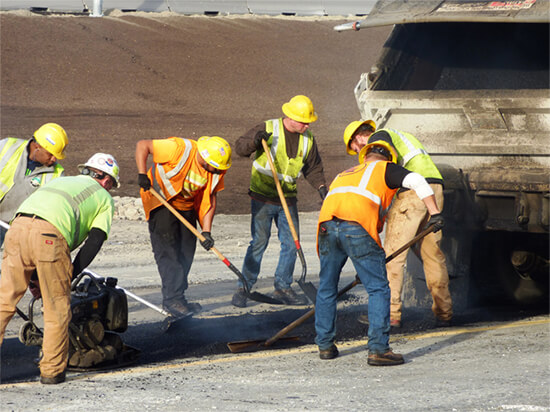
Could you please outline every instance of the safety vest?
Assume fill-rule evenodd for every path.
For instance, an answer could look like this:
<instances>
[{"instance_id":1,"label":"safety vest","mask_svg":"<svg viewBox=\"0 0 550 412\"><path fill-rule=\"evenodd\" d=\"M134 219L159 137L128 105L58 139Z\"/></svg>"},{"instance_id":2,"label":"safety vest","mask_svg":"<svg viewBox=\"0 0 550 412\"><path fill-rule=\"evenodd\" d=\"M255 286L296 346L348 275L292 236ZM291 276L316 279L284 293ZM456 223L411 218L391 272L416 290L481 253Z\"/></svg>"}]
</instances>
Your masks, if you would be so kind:
<instances>
[{"instance_id":1,"label":"safety vest","mask_svg":"<svg viewBox=\"0 0 550 412\"><path fill-rule=\"evenodd\" d=\"M94 179L89 176L79 175L77 176L61 177L40 188L25 200L17 210L18 213L35 214L46 220L58 229L66 240L70 251L75 250L87 237L92 228L100 229L109 235L114 213L114 201L110 194Z\"/></svg>"},{"instance_id":2,"label":"safety vest","mask_svg":"<svg viewBox=\"0 0 550 412\"><path fill-rule=\"evenodd\" d=\"M284 132L283 119L279 118L266 121L266 131L273 134L268 141L268 146L270 146L270 153L285 197L296 197L297 193L296 185L296 181L301 175L301 171L309 153L313 143L313 137L308 129L300 138L297 154L295 158L289 158L287 154L285 137ZM258 150L255 155L255 159L252 166L250 186L251 191L262 195L266 197L278 197L278 193L270 166L267 159L267 156L263 150Z\"/></svg>"},{"instance_id":3,"label":"safety vest","mask_svg":"<svg viewBox=\"0 0 550 412\"><path fill-rule=\"evenodd\" d=\"M160 164L154 163L147 173L153 188L158 192L162 194L168 202L181 193L187 175L191 167L193 158L197 155L197 146L196 141L177 137L170 137L177 145L175 156L178 160L174 163L168 162ZM201 194L197 196L194 201L195 206L201 226L205 215L210 210L211 206L210 196L214 191L224 173L218 174L208 173L208 182ZM162 205L162 203L148 191L140 190L146 218L148 220L152 210Z\"/></svg>"},{"instance_id":4,"label":"safety vest","mask_svg":"<svg viewBox=\"0 0 550 412\"><path fill-rule=\"evenodd\" d=\"M322 205L318 223L318 230L321 223L331 220L335 217L343 220L356 222L360 224L378 244L382 248L379 233L382 229L387 213L397 189L390 189L385 182L385 174L388 161L372 161L354 167L338 174L330 186L329 191Z\"/></svg>"},{"instance_id":5,"label":"safety vest","mask_svg":"<svg viewBox=\"0 0 550 412\"><path fill-rule=\"evenodd\" d=\"M398 164L410 171L418 173L427 179L438 179L443 180L442 176L429 155L426 151L423 146L412 134L392 129L380 129L376 132L385 131L391 136L393 146L396 148L398 156Z\"/></svg>"},{"instance_id":6,"label":"safety vest","mask_svg":"<svg viewBox=\"0 0 550 412\"><path fill-rule=\"evenodd\" d=\"M27 168L28 156L27 147L30 141L28 140L13 138L0 139L0 200L2 200L13 186L17 180L19 182L25 179L32 180L32 185L36 188L45 184L51 180L62 175L64 170L62 166L56 163L52 166L46 166L35 169L27 176Z\"/></svg>"}]
</instances>

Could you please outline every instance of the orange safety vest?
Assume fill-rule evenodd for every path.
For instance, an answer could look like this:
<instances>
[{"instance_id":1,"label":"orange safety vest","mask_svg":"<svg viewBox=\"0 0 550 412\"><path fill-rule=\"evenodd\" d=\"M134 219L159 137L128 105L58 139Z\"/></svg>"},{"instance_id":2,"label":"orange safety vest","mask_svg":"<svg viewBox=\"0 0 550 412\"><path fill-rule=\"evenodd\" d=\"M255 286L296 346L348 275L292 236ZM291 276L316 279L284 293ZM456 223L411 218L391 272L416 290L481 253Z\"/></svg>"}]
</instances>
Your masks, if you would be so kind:
<instances>
[{"instance_id":1,"label":"orange safety vest","mask_svg":"<svg viewBox=\"0 0 550 412\"><path fill-rule=\"evenodd\" d=\"M340 219L359 223L382 248L379 233L383 227L387 213L397 189L390 189L385 182L385 174L388 161L370 161L354 167L339 174L330 185L329 191L322 205L318 222L317 235L321 223L331 220L335 217Z\"/></svg>"},{"instance_id":2,"label":"orange safety vest","mask_svg":"<svg viewBox=\"0 0 550 412\"><path fill-rule=\"evenodd\" d=\"M169 137L177 144L177 148L172 158L177 160L176 162L156 163L149 169L147 174L151 182L152 187L164 196L168 202L180 194L183 188L184 183L198 150L196 141L177 137ZM208 173L208 181L202 192L194 198L194 209L197 210L199 222L202 227L204 217L211 207L211 194L215 191L216 187L223 177L225 173L216 174ZM141 189L140 193L142 200L146 218L149 221L150 212L163 204L148 191Z\"/></svg>"}]
</instances>

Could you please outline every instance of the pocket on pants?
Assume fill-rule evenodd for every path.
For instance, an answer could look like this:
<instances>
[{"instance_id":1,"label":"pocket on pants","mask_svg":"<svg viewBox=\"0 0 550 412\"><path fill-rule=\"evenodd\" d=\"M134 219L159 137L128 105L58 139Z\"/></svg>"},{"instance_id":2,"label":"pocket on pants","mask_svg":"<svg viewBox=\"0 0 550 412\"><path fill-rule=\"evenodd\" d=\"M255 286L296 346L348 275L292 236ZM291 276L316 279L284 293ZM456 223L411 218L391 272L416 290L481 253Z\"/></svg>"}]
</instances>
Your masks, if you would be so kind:
<instances>
[{"instance_id":1,"label":"pocket on pants","mask_svg":"<svg viewBox=\"0 0 550 412\"><path fill-rule=\"evenodd\" d=\"M370 237L365 234L358 234L356 235L346 235L346 239L348 244L349 249L350 257L359 259L368 255L372 250L371 244L372 240Z\"/></svg>"},{"instance_id":2,"label":"pocket on pants","mask_svg":"<svg viewBox=\"0 0 550 412\"><path fill-rule=\"evenodd\" d=\"M52 233L41 233L37 239L37 245L35 245L37 259L40 261L49 262L53 262L59 259L61 253L62 247L62 243L65 239L60 239L56 234Z\"/></svg>"}]
</instances>

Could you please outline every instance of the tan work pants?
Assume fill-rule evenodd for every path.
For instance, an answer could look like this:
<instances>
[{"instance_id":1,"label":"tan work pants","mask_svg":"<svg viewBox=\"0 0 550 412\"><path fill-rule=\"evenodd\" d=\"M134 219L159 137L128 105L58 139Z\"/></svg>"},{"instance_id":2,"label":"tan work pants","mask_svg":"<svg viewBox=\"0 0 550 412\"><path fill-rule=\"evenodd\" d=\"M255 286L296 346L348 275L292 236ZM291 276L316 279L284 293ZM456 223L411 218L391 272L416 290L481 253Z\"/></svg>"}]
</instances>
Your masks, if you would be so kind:
<instances>
[{"instance_id":1,"label":"tan work pants","mask_svg":"<svg viewBox=\"0 0 550 412\"><path fill-rule=\"evenodd\" d=\"M419 228L425 224L429 217L426 207L413 190L409 190L397 195L388 213L384 247L387 256L411 240L417 233ZM452 302L449 290L449 279L445 257L440 248L442 232L428 234L420 243L420 250L427 286L433 298L432 311L437 318L443 320L450 320L452 316ZM391 299L390 316L392 320L401 320L402 310L402 302L401 298L403 285L404 267L408 250L389 261L386 267L391 291ZM442 185L436 184L431 184L439 209L443 211L443 192Z\"/></svg>"},{"instance_id":2,"label":"tan work pants","mask_svg":"<svg viewBox=\"0 0 550 412\"><path fill-rule=\"evenodd\" d=\"M43 356L40 362L40 369L42 377L54 377L66 369L68 358L68 326L71 318L70 301L70 286L72 274L72 266L69 247L62 234L50 223L37 218L17 217L6 234L0 281L0 344L2 343L7 324L14 315L16 306L26 291L33 271L37 271L42 297L44 313L44 336L42 348Z\"/></svg>"}]
</instances>

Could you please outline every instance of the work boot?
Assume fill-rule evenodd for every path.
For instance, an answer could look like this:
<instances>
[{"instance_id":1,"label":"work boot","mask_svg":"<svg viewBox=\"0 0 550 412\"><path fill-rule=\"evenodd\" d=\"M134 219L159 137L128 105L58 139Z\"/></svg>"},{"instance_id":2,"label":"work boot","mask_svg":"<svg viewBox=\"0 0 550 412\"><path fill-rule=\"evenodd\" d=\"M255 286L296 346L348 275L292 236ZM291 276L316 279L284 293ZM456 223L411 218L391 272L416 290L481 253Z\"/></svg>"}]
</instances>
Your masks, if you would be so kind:
<instances>
[{"instance_id":1,"label":"work boot","mask_svg":"<svg viewBox=\"0 0 550 412\"><path fill-rule=\"evenodd\" d=\"M404 363L404 359L402 355L393 353L390 348L387 352L383 353L369 353L367 363L372 366L388 366L399 365Z\"/></svg>"},{"instance_id":2,"label":"work boot","mask_svg":"<svg viewBox=\"0 0 550 412\"><path fill-rule=\"evenodd\" d=\"M290 288L287 289L276 289L273 295L274 298L279 300L288 305L303 305L307 304L307 299L299 296Z\"/></svg>"},{"instance_id":3,"label":"work boot","mask_svg":"<svg viewBox=\"0 0 550 412\"><path fill-rule=\"evenodd\" d=\"M197 314L201 312L202 310L202 306L197 302L188 302L185 298L182 303L183 303L183 305L187 306L188 309L195 314Z\"/></svg>"},{"instance_id":4,"label":"work boot","mask_svg":"<svg viewBox=\"0 0 550 412\"><path fill-rule=\"evenodd\" d=\"M57 384L65 382L65 371L64 371L52 377L47 377L41 376L39 381L43 384Z\"/></svg>"},{"instance_id":5,"label":"work boot","mask_svg":"<svg viewBox=\"0 0 550 412\"><path fill-rule=\"evenodd\" d=\"M192 312L190 308L186 305L180 302L178 302L168 305L163 305L163 309L170 313L173 317L178 318L189 316Z\"/></svg>"},{"instance_id":6,"label":"work boot","mask_svg":"<svg viewBox=\"0 0 550 412\"><path fill-rule=\"evenodd\" d=\"M369 325L369 321L368 314L365 313L358 316L357 320L358 322L368 326Z\"/></svg>"},{"instance_id":7,"label":"work boot","mask_svg":"<svg viewBox=\"0 0 550 412\"><path fill-rule=\"evenodd\" d=\"M336 346L336 345L333 344L329 349L323 350L319 349L319 355L320 359L327 360L336 358L339 354L339 352Z\"/></svg>"},{"instance_id":8,"label":"work boot","mask_svg":"<svg viewBox=\"0 0 550 412\"><path fill-rule=\"evenodd\" d=\"M231 303L235 306L241 308L247 307L246 306L247 297L245 293L244 288L239 288L235 294L233 295Z\"/></svg>"}]
</instances>

